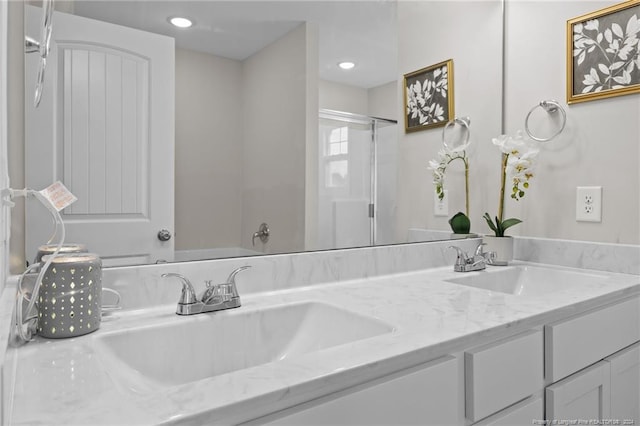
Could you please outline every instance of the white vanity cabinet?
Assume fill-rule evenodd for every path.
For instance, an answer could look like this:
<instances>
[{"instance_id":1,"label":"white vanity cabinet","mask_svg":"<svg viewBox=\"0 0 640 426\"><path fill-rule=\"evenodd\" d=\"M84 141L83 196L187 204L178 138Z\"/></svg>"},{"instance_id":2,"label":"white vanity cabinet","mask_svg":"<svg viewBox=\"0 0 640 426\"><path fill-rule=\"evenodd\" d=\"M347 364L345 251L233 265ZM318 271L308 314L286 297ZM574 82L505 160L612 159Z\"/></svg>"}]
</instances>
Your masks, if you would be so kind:
<instances>
[{"instance_id":1,"label":"white vanity cabinet","mask_svg":"<svg viewBox=\"0 0 640 426\"><path fill-rule=\"evenodd\" d=\"M452 425L460 424L459 413L461 394L458 377L459 361L450 355L433 361L351 389L295 407L250 423L252 424L285 425Z\"/></svg>"},{"instance_id":2,"label":"white vanity cabinet","mask_svg":"<svg viewBox=\"0 0 640 426\"><path fill-rule=\"evenodd\" d=\"M375 380L256 419L247 424L290 425L471 425L477 426L529 425L548 420L603 420L607 419L640 421L640 297L633 297L618 302L499 338Z\"/></svg>"},{"instance_id":3,"label":"white vanity cabinet","mask_svg":"<svg viewBox=\"0 0 640 426\"><path fill-rule=\"evenodd\" d=\"M545 326L545 365L547 382L553 382L545 390L547 420L597 420L610 419L622 422L626 420L640 421L640 344L640 298L635 297L615 304Z\"/></svg>"}]
</instances>

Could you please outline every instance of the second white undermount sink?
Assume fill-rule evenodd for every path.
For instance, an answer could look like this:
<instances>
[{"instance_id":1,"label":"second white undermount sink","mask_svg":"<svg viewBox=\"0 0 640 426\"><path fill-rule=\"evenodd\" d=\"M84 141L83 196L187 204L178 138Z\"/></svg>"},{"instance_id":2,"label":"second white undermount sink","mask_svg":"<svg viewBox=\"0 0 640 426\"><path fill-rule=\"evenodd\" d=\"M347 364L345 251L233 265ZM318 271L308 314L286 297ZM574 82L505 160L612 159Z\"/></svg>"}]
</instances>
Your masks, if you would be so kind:
<instances>
[{"instance_id":1,"label":"second white undermount sink","mask_svg":"<svg viewBox=\"0 0 640 426\"><path fill-rule=\"evenodd\" d=\"M586 285L600 283L607 280L607 275L594 273L524 265L502 267L491 267L482 271L470 273L446 280L448 282L508 294L522 296L542 296L552 294L559 291L565 291Z\"/></svg>"},{"instance_id":2,"label":"second white undermount sink","mask_svg":"<svg viewBox=\"0 0 640 426\"><path fill-rule=\"evenodd\" d=\"M179 385L324 349L392 332L395 328L381 321L321 302L304 302L261 308L241 308L210 314L203 314L190 317L177 317L169 323L107 333L96 337L97 344L101 346L100 354L117 370L123 364L139 375L165 385Z\"/></svg>"}]
</instances>

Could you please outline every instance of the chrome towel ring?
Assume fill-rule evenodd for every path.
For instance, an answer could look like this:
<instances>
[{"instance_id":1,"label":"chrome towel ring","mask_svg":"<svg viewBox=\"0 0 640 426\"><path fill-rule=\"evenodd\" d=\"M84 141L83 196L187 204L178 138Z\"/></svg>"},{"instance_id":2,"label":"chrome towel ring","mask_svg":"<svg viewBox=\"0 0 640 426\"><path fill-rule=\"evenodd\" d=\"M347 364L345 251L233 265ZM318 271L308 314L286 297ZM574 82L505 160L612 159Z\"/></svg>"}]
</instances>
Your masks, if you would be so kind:
<instances>
[{"instance_id":1,"label":"chrome towel ring","mask_svg":"<svg viewBox=\"0 0 640 426\"><path fill-rule=\"evenodd\" d=\"M470 131L469 127L470 123L470 117L464 117L462 118L455 118L447 123L444 127L442 133L442 140L443 144L447 150L452 151L459 151L467 149L469 145ZM463 126L466 130L466 135L463 142L457 146L453 146L448 143L445 137L445 134L448 128L457 124Z\"/></svg>"},{"instance_id":2,"label":"chrome towel ring","mask_svg":"<svg viewBox=\"0 0 640 426\"><path fill-rule=\"evenodd\" d=\"M525 119L525 131L528 136L532 139L539 142L545 142L549 141L559 135L564 129L566 125L566 112L558 102L554 100L544 100L530 110ZM539 138L532 134L529 128L529 120L530 116L534 110L539 107L543 109L548 113L552 114L558 111L562 114L562 124L557 132L556 132L551 136L547 138Z\"/></svg>"}]
</instances>

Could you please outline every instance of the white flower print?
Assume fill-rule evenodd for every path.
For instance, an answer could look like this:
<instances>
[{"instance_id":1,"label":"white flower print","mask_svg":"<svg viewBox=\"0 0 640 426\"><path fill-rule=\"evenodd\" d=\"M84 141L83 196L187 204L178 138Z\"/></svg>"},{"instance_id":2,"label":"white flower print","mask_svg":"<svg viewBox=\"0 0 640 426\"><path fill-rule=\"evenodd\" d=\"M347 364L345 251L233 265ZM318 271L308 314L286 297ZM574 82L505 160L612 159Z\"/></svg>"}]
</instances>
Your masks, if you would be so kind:
<instances>
[{"instance_id":1,"label":"white flower print","mask_svg":"<svg viewBox=\"0 0 640 426\"><path fill-rule=\"evenodd\" d=\"M604 90L623 88L633 84L637 84L640 79L640 60L639 56L640 22L638 18L638 13L633 13L628 19L624 29L621 24L614 22L608 25L596 19L573 25L573 56L577 67L585 66L582 82L583 86L579 89L582 94L600 92Z\"/></svg>"}]
</instances>

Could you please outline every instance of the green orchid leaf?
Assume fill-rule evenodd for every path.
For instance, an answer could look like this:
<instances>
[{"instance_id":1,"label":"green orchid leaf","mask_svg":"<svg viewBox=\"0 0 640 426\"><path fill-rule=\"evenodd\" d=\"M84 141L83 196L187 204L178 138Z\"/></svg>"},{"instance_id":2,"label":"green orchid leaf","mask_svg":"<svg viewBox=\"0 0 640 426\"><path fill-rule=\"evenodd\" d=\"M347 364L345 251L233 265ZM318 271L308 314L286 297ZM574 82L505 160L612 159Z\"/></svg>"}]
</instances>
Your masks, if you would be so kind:
<instances>
[{"instance_id":1,"label":"green orchid leaf","mask_svg":"<svg viewBox=\"0 0 640 426\"><path fill-rule=\"evenodd\" d=\"M496 228L497 228L496 232L496 236L499 237L505 236L504 235L504 231L503 222L500 221L496 215L495 219L496 223Z\"/></svg>"},{"instance_id":2,"label":"green orchid leaf","mask_svg":"<svg viewBox=\"0 0 640 426\"><path fill-rule=\"evenodd\" d=\"M493 232L497 234L497 229L488 213L484 213L483 217L486 221L488 225Z\"/></svg>"},{"instance_id":3,"label":"green orchid leaf","mask_svg":"<svg viewBox=\"0 0 640 426\"><path fill-rule=\"evenodd\" d=\"M507 229L522 222L520 219L515 218L511 218L503 221L502 224L503 232Z\"/></svg>"},{"instance_id":4,"label":"green orchid leaf","mask_svg":"<svg viewBox=\"0 0 640 426\"><path fill-rule=\"evenodd\" d=\"M455 234L468 234L470 230L470 221L468 217L463 212L458 212L448 221L452 229Z\"/></svg>"}]
</instances>

